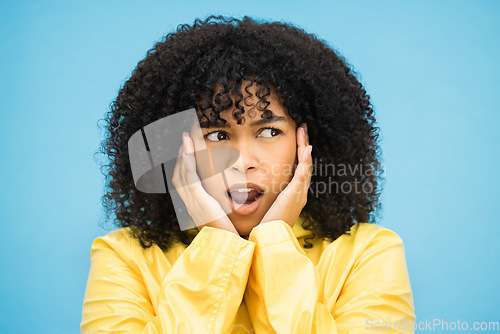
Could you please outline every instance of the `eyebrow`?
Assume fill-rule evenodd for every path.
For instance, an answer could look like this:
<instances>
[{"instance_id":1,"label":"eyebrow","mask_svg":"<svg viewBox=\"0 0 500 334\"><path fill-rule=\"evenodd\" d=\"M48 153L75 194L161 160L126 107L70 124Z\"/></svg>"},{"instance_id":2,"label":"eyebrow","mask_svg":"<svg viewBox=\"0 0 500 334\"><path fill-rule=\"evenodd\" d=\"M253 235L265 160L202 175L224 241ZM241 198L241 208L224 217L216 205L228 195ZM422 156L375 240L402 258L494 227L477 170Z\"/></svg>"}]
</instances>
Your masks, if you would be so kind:
<instances>
[{"instance_id":1,"label":"eyebrow","mask_svg":"<svg viewBox=\"0 0 500 334\"><path fill-rule=\"evenodd\" d=\"M266 124L273 123L286 120L286 118L282 116L278 116L274 115L270 118L264 118L260 120L250 123L251 126L254 126Z\"/></svg>"},{"instance_id":2,"label":"eyebrow","mask_svg":"<svg viewBox=\"0 0 500 334\"><path fill-rule=\"evenodd\" d=\"M204 120L206 121L202 121L199 123L201 128L230 128L230 125L227 123L225 123L219 122L215 124L211 124L211 122Z\"/></svg>"},{"instance_id":3,"label":"eyebrow","mask_svg":"<svg viewBox=\"0 0 500 334\"><path fill-rule=\"evenodd\" d=\"M250 126L256 126L260 125L273 123L286 120L286 118L282 116L278 116L274 115L270 118L264 118L260 120L250 123ZM207 121L204 121L200 122L200 127L203 128L230 128L230 125L227 123L222 123L220 122L215 124L211 124Z\"/></svg>"}]
</instances>

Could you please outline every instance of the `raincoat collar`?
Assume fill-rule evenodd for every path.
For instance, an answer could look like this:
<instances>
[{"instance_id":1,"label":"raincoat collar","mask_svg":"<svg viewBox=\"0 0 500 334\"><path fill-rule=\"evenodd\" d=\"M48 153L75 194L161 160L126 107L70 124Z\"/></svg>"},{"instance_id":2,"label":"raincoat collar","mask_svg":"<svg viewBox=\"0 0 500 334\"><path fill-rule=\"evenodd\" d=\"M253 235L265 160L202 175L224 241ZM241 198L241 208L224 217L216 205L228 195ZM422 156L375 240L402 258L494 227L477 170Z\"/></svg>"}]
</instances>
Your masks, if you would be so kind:
<instances>
[{"instance_id":1,"label":"raincoat collar","mask_svg":"<svg viewBox=\"0 0 500 334\"><path fill-rule=\"evenodd\" d=\"M302 225L303 225L305 219L303 217L299 216L299 217L294 224L292 228L292 230L294 234L297 239L301 237L302 237L313 234L311 233L313 232L304 229Z\"/></svg>"}]
</instances>

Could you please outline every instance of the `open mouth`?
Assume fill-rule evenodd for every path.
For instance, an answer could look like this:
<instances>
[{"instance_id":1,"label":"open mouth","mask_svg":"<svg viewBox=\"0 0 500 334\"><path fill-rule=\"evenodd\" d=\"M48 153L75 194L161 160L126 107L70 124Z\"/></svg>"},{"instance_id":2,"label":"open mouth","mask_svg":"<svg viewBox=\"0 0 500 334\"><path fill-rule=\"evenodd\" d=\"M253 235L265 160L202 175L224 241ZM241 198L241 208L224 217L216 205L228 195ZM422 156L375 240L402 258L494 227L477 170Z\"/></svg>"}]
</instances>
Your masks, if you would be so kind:
<instances>
[{"instance_id":1,"label":"open mouth","mask_svg":"<svg viewBox=\"0 0 500 334\"><path fill-rule=\"evenodd\" d=\"M244 184L238 184L234 185L226 191L230 200L233 211L239 214L246 215L254 212L259 206L261 197L263 196L264 192L259 186L251 183Z\"/></svg>"},{"instance_id":2,"label":"open mouth","mask_svg":"<svg viewBox=\"0 0 500 334\"><path fill-rule=\"evenodd\" d=\"M227 193L230 197L236 204L241 205L248 205L252 203L260 197L263 193L263 191L258 191L254 189L248 188L242 188L237 190L229 192Z\"/></svg>"}]
</instances>

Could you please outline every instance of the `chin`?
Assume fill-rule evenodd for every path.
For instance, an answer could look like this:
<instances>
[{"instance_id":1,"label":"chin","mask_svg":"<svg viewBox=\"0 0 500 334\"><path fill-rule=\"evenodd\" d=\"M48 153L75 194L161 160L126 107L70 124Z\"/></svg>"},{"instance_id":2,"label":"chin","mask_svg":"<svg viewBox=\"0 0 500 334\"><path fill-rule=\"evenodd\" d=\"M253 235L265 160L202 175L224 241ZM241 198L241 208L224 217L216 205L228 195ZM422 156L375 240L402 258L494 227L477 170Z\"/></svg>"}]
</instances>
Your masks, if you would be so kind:
<instances>
[{"instance_id":1,"label":"chin","mask_svg":"<svg viewBox=\"0 0 500 334\"><path fill-rule=\"evenodd\" d=\"M255 226L244 226L239 228L235 226L236 229L240 236L245 237L243 236L248 236L250 234L254 227L258 225L259 224L255 224Z\"/></svg>"},{"instance_id":2,"label":"chin","mask_svg":"<svg viewBox=\"0 0 500 334\"><path fill-rule=\"evenodd\" d=\"M247 215L240 215L235 212L231 212L228 216L240 236L248 236L255 227L259 225L262 220L274 201L269 201L269 199L264 197L260 206L256 211L251 214Z\"/></svg>"},{"instance_id":3,"label":"chin","mask_svg":"<svg viewBox=\"0 0 500 334\"><path fill-rule=\"evenodd\" d=\"M259 225L261 219L248 219L251 217L244 217L244 219L240 219L243 217L238 217L232 214L228 215L228 216L236 229L240 236L247 236L251 233L252 229L258 225Z\"/></svg>"}]
</instances>

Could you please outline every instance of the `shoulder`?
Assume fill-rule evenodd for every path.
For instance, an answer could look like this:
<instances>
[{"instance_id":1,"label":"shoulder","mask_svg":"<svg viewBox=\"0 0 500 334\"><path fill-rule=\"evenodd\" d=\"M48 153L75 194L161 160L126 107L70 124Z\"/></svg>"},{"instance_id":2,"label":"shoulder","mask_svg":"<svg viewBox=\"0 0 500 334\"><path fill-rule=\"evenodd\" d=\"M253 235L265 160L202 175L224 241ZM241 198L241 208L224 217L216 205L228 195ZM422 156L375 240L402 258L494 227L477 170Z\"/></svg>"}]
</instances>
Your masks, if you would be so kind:
<instances>
[{"instance_id":1,"label":"shoulder","mask_svg":"<svg viewBox=\"0 0 500 334\"><path fill-rule=\"evenodd\" d=\"M332 242L325 244L323 256L340 257L346 259L351 259L352 264L362 258L367 258L382 253L402 254L404 257L404 248L402 239L397 233L387 228L369 223L357 223L351 227L349 233L341 236Z\"/></svg>"},{"instance_id":2,"label":"shoulder","mask_svg":"<svg viewBox=\"0 0 500 334\"><path fill-rule=\"evenodd\" d=\"M136 242L135 241L130 234L130 228L119 228L119 229L112 231L105 235L99 237L95 239L92 245L92 249L103 247L109 247L114 248L116 247L127 246Z\"/></svg>"},{"instance_id":3,"label":"shoulder","mask_svg":"<svg viewBox=\"0 0 500 334\"><path fill-rule=\"evenodd\" d=\"M359 256L366 257L383 252L384 253L404 253L403 241L399 235L393 231L387 228L381 226L368 223L358 223L351 228L350 233L346 238L348 242L352 243L354 252Z\"/></svg>"},{"instance_id":4,"label":"shoulder","mask_svg":"<svg viewBox=\"0 0 500 334\"><path fill-rule=\"evenodd\" d=\"M357 223L351 227L349 235L345 235L345 241L354 243L361 247L367 247L372 246L376 244L402 244L403 242L399 235L393 231L387 228L369 223Z\"/></svg>"},{"instance_id":5,"label":"shoulder","mask_svg":"<svg viewBox=\"0 0 500 334\"><path fill-rule=\"evenodd\" d=\"M93 261L97 258L119 257L126 262L133 257L137 250L141 248L139 242L131 236L129 228L120 228L97 238L93 242L91 248L91 261Z\"/></svg>"},{"instance_id":6,"label":"shoulder","mask_svg":"<svg viewBox=\"0 0 500 334\"><path fill-rule=\"evenodd\" d=\"M361 285L368 290L373 291L385 286L380 282L389 282L400 287L406 291L411 291L404 252L403 242L399 235L390 229L368 223L359 223L351 227L349 234L343 235L325 247L320 260L320 267L326 272L335 272L340 278L339 285L351 284L351 287Z\"/></svg>"},{"instance_id":7,"label":"shoulder","mask_svg":"<svg viewBox=\"0 0 500 334\"><path fill-rule=\"evenodd\" d=\"M350 234L343 235L330 244L325 250L320 267L325 278L324 285L325 296L332 301L333 314L340 312L349 314L354 317L364 314L358 310L373 310L380 319L407 319L413 322L415 318L411 286L404 254L403 241L394 231L380 226L367 223L358 223L350 228Z\"/></svg>"},{"instance_id":8,"label":"shoulder","mask_svg":"<svg viewBox=\"0 0 500 334\"><path fill-rule=\"evenodd\" d=\"M113 231L103 236L96 238L92 244L91 249L91 262L102 261L120 261L128 265L132 268L136 269L145 265L156 265L158 259L164 259L168 264L173 264L185 250L189 246L179 241L173 244L169 249L164 251L156 244L152 244L150 247L144 248L138 239L134 237L129 227L125 227ZM197 233L193 244L196 240L203 246L203 242L207 235L211 235L208 230L203 233ZM224 243L224 240L216 239L211 243ZM209 239L213 239L217 233L214 233L214 237Z\"/></svg>"},{"instance_id":9,"label":"shoulder","mask_svg":"<svg viewBox=\"0 0 500 334\"><path fill-rule=\"evenodd\" d=\"M358 223L351 228L350 235L346 235L343 240L338 240L344 243L343 248L350 249L352 264L354 269L371 268L371 270L379 271L375 268L383 268L386 273L392 272L388 269L391 265L394 270L398 270L397 274L393 272L393 276L403 275L402 268L406 268L405 257L405 253L402 239L398 234L391 230L377 225L366 223Z\"/></svg>"}]
</instances>

